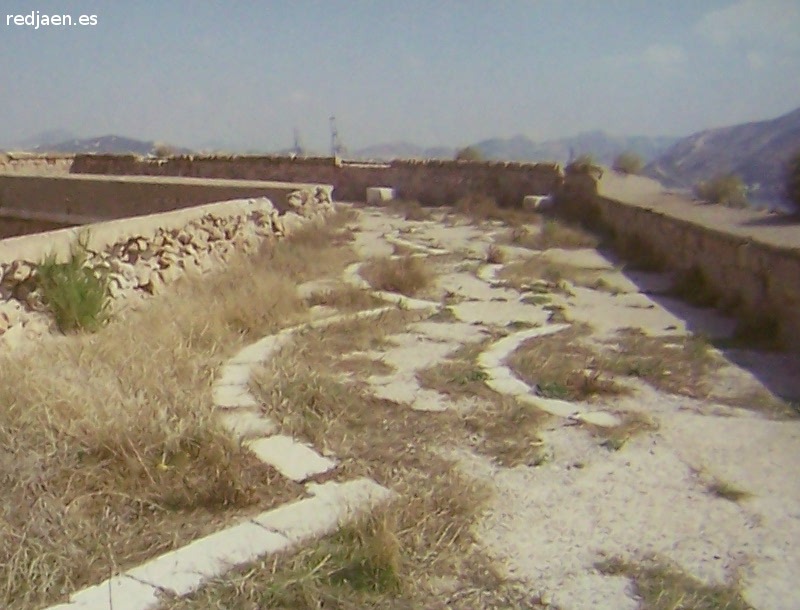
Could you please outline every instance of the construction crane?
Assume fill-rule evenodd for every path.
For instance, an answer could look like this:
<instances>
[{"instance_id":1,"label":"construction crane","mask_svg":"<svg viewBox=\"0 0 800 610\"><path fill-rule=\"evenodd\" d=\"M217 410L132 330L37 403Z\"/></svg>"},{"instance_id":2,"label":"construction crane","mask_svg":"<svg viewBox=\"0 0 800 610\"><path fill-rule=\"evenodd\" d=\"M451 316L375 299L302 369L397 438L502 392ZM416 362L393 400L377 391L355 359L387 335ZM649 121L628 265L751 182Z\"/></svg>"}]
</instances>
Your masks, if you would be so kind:
<instances>
[{"instance_id":1,"label":"construction crane","mask_svg":"<svg viewBox=\"0 0 800 610\"><path fill-rule=\"evenodd\" d=\"M346 151L345 147L342 144L336 127L335 116L330 116L329 120L330 124L331 140L331 156L336 157L340 157L344 155Z\"/></svg>"}]
</instances>

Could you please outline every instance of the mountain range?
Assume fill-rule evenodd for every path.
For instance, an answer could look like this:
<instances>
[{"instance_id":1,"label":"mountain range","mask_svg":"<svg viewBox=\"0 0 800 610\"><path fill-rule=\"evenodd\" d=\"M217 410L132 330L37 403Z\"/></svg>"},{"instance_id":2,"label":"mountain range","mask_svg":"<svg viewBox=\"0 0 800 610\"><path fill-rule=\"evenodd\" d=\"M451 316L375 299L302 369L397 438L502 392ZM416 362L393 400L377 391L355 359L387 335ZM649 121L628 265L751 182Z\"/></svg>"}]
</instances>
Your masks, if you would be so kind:
<instances>
[{"instance_id":1,"label":"mountain range","mask_svg":"<svg viewBox=\"0 0 800 610\"><path fill-rule=\"evenodd\" d=\"M748 187L750 199L755 201L776 202L782 199L785 168L792 155L800 151L800 107L786 114L774 119L702 131L682 139L645 167L644 173L660 181L667 186L690 187L701 181L723 173L736 173Z\"/></svg>"},{"instance_id":2,"label":"mountain range","mask_svg":"<svg viewBox=\"0 0 800 610\"><path fill-rule=\"evenodd\" d=\"M785 167L791 156L800 150L800 107L778 118L701 131L684 138L661 136L614 136L601 131L584 132L574 136L537 142L521 134L508 138L491 138L472 144L486 159L516 161L541 161L565 163L580 154L590 154L595 163L610 166L621 152L636 153L646 164L644 173L670 187L692 187L698 182L723 173L736 173L748 185L751 201L777 202L782 198ZM159 145L155 142L113 135L81 139L64 130L50 130L16 143L13 149L37 152L155 154ZM452 159L456 153L456 148L446 146L424 147L403 140L366 147L349 152L346 157L361 160L418 159ZM176 154L192 153L188 148L169 147Z\"/></svg>"}]
</instances>

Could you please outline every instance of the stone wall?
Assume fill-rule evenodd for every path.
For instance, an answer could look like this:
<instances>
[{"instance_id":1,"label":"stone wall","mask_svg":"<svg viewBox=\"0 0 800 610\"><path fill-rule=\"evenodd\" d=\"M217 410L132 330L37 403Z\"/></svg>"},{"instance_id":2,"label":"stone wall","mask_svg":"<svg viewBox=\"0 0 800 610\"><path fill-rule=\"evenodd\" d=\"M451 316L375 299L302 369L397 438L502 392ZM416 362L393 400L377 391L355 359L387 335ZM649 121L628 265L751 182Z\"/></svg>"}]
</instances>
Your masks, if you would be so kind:
<instances>
[{"instance_id":1,"label":"stone wall","mask_svg":"<svg viewBox=\"0 0 800 610\"><path fill-rule=\"evenodd\" d=\"M777 320L779 337L788 348L800 351L800 232L795 228L797 235L794 245L779 245L682 218L671 208L656 209L617 200L598 194L597 182L586 174L567 177L558 197L558 207L566 216L587 220L595 227L609 229L617 240L635 240L637 247L645 247L668 268L678 270L698 269L721 298L721 302L746 319ZM738 211L720 210L728 216Z\"/></svg>"},{"instance_id":2,"label":"stone wall","mask_svg":"<svg viewBox=\"0 0 800 610\"><path fill-rule=\"evenodd\" d=\"M138 300L162 291L164 286L186 275L201 275L224 267L236 253L253 254L264 240L282 237L308 222L323 218L334 209L330 201L320 201L308 197L295 200L293 210L281 214L266 197L216 203L187 209L72 228L0 240L0 351L51 331L54 325L43 303L37 276L37 264L52 254L61 263L79 246L87 258L86 264L108 276L112 311L118 311Z\"/></svg>"},{"instance_id":3,"label":"stone wall","mask_svg":"<svg viewBox=\"0 0 800 610\"><path fill-rule=\"evenodd\" d=\"M322 194L329 201L331 187L327 185L235 180L212 180L192 178L164 177L66 175L59 176L20 174L0 174L0 238L79 224L158 213L226 200L255 197L268 197L281 212L292 208L288 198L297 191Z\"/></svg>"},{"instance_id":4,"label":"stone wall","mask_svg":"<svg viewBox=\"0 0 800 610\"><path fill-rule=\"evenodd\" d=\"M68 174L73 163L74 155L70 154L50 154L16 153L9 152L0 154L0 173L22 173L44 175Z\"/></svg>"},{"instance_id":5,"label":"stone wall","mask_svg":"<svg viewBox=\"0 0 800 610\"><path fill-rule=\"evenodd\" d=\"M524 195L544 195L557 191L563 178L559 166L554 164L453 161L416 161L402 160L385 163L363 163L347 162L334 158L296 158L271 156L207 157L184 156L165 159L149 159L133 156L107 155L77 155L71 169L73 173L92 174L179 176L258 180L277 180L295 182L320 182L333 185L335 199L345 201L364 201L367 187L385 186L394 188L399 198L416 200L425 205L451 204L461 197L478 191L493 196L504 206L520 206Z\"/></svg>"}]
</instances>

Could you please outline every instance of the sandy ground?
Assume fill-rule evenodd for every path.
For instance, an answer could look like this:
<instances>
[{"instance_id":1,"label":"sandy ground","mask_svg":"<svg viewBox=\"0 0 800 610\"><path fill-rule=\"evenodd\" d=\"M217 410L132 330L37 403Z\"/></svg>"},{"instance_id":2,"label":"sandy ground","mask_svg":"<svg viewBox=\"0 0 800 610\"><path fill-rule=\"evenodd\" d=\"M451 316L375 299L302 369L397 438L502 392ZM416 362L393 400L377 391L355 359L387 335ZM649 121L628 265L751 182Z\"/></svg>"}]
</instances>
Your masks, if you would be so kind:
<instances>
[{"instance_id":1,"label":"sandy ground","mask_svg":"<svg viewBox=\"0 0 800 610\"><path fill-rule=\"evenodd\" d=\"M604 575L594 566L607 557L635 561L654 558L673 564L706 583L737 583L747 601L760 610L787 610L799 608L796 584L800 569L800 513L800 419L776 420L757 410L731 407L659 392L642 382L627 380L634 393L599 406L609 414L644 413L657 423L657 430L639 434L618 451L609 451L571 417L550 417L541 434L553 458L538 467L505 468L459 447L449 449L466 471L490 482L496 492L489 510L476 528L487 552L509 577L516 578L553 608L572 610L599 608L632 609L641 607L631 582L625 577ZM358 222L356 246L363 258L392 255L396 238L415 244L422 256L428 247L451 253L428 257L438 274L437 286L423 297L437 302L447 297L455 320L418 323L391 337L387 348L366 354L397 369L394 374L369 378L372 392L419 410L470 409L469 400L455 404L437 392L420 388L414 373L444 360L464 343L482 340L512 324L548 326L545 307L519 301L524 295L493 280L500 266L484 264L486 248L504 231L495 224L479 227L466 224L450 226L435 221L409 222L377 209L366 209ZM608 258L592 250L552 250L541 255L588 269L599 269L621 292L615 295L572 285L572 296L550 294L551 302L563 306L567 321L590 324L595 341L611 339L619 329L633 327L652 335L701 331L710 336L725 336L732 331L732 321L678 302L666 303L658 294L669 282L661 275L618 272ZM765 386L795 397L800 396L800 361L792 355L767 355L740 351L711 379L719 396L745 395ZM724 481L751 494L736 503L708 492L713 480ZM536 253L507 247L508 260Z\"/></svg>"}]
</instances>

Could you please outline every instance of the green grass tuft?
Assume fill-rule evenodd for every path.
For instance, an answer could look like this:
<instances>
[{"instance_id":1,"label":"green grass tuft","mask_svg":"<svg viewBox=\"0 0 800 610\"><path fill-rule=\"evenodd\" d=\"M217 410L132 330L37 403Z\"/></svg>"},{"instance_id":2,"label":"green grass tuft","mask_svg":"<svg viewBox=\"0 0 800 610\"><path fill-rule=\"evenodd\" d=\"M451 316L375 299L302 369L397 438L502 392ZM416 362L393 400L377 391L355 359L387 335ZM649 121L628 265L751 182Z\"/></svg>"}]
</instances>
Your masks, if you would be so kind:
<instances>
[{"instance_id":1,"label":"green grass tuft","mask_svg":"<svg viewBox=\"0 0 800 610\"><path fill-rule=\"evenodd\" d=\"M94 331L101 327L108 319L110 301L108 276L104 271L88 266L84 246L80 243L72 252L69 260L64 263L58 263L55 254L50 254L37 266L36 276L43 303L53 315L59 330L65 333L76 331Z\"/></svg>"}]
</instances>

